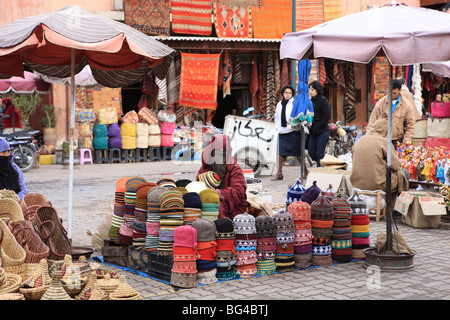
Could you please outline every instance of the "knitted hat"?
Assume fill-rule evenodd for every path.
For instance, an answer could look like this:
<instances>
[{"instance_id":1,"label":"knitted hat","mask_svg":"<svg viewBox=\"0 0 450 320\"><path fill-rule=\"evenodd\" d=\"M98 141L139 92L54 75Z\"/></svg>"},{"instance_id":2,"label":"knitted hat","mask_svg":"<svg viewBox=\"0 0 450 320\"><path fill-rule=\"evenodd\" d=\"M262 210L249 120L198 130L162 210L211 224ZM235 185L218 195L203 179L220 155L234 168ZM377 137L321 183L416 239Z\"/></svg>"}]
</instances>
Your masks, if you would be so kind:
<instances>
[{"instance_id":1,"label":"knitted hat","mask_svg":"<svg viewBox=\"0 0 450 320\"><path fill-rule=\"evenodd\" d=\"M197 240L198 242L203 241L215 241L217 238L217 231L215 223L213 221L205 219L197 219L199 220L195 220L192 224L192 227L196 229L197 231Z\"/></svg>"},{"instance_id":2,"label":"knitted hat","mask_svg":"<svg viewBox=\"0 0 450 320\"><path fill-rule=\"evenodd\" d=\"M183 194L184 206L186 208L194 208L201 209L202 205L202 202L198 193L194 192L189 192L185 194Z\"/></svg>"},{"instance_id":3,"label":"knitted hat","mask_svg":"<svg viewBox=\"0 0 450 320\"><path fill-rule=\"evenodd\" d=\"M209 188L213 189L217 188L220 184L220 178L215 172L211 171L207 171L198 175L197 180L205 182L206 186Z\"/></svg>"},{"instance_id":4,"label":"knitted hat","mask_svg":"<svg viewBox=\"0 0 450 320\"><path fill-rule=\"evenodd\" d=\"M173 240L174 238L174 246L197 248L197 229L187 225L182 225L184 226L179 226L174 229Z\"/></svg>"},{"instance_id":5,"label":"knitted hat","mask_svg":"<svg viewBox=\"0 0 450 320\"><path fill-rule=\"evenodd\" d=\"M274 221L272 217L265 215L260 215L255 218L255 222L256 232L257 238L266 238L275 237L276 235L276 226Z\"/></svg>"},{"instance_id":6,"label":"knitted hat","mask_svg":"<svg viewBox=\"0 0 450 320\"><path fill-rule=\"evenodd\" d=\"M156 182L157 184L157 185L168 188L175 188L176 186L175 181L172 179L166 178L162 178Z\"/></svg>"},{"instance_id":7,"label":"knitted hat","mask_svg":"<svg viewBox=\"0 0 450 320\"><path fill-rule=\"evenodd\" d=\"M293 242L294 238L294 221L293 217L290 213L281 211L282 212L278 212L273 215L273 219L276 227L276 232L277 242L281 241L281 243L284 243Z\"/></svg>"},{"instance_id":8,"label":"knitted hat","mask_svg":"<svg viewBox=\"0 0 450 320\"><path fill-rule=\"evenodd\" d=\"M347 199L347 200L350 205L352 213L352 215L363 215L368 214L367 206L366 202L358 193L356 189L353 189L352 195Z\"/></svg>"},{"instance_id":9,"label":"knitted hat","mask_svg":"<svg viewBox=\"0 0 450 320\"><path fill-rule=\"evenodd\" d=\"M180 179L175 182L176 187L186 187L189 183L193 182L191 180L187 179Z\"/></svg>"},{"instance_id":10,"label":"knitted hat","mask_svg":"<svg viewBox=\"0 0 450 320\"><path fill-rule=\"evenodd\" d=\"M318 196L321 192L321 190L317 185L317 181L314 181L312 186L311 186L305 190L301 198L301 201L306 202L309 204L313 204L312 203Z\"/></svg>"},{"instance_id":11,"label":"knitted hat","mask_svg":"<svg viewBox=\"0 0 450 320\"><path fill-rule=\"evenodd\" d=\"M176 208L182 208L184 207L183 194L180 192L172 189L170 190L165 192L160 195L159 201L161 209Z\"/></svg>"},{"instance_id":12,"label":"knitted hat","mask_svg":"<svg viewBox=\"0 0 450 320\"><path fill-rule=\"evenodd\" d=\"M0 150L1 150L0 152L2 152L6 151L11 150L10 147L10 145L6 139L7 138L1 137L0 138Z\"/></svg>"},{"instance_id":13,"label":"knitted hat","mask_svg":"<svg viewBox=\"0 0 450 320\"><path fill-rule=\"evenodd\" d=\"M329 187L324 191L325 193L325 198L326 196L328 200L331 201L337 196L336 192L333 189L333 188L332 184L329 184Z\"/></svg>"},{"instance_id":14,"label":"knitted hat","mask_svg":"<svg viewBox=\"0 0 450 320\"><path fill-rule=\"evenodd\" d=\"M220 199L217 191L213 189L207 189L203 190L198 193L200 197L202 204L207 203L220 203Z\"/></svg>"},{"instance_id":15,"label":"knitted hat","mask_svg":"<svg viewBox=\"0 0 450 320\"><path fill-rule=\"evenodd\" d=\"M233 219L237 234L256 234L255 217L247 213L243 213L235 216Z\"/></svg>"},{"instance_id":16,"label":"knitted hat","mask_svg":"<svg viewBox=\"0 0 450 320\"><path fill-rule=\"evenodd\" d=\"M291 203L288 207L288 213L290 213L293 217L294 221L310 221L311 219L311 208L310 204L300 201L299 201Z\"/></svg>"},{"instance_id":17,"label":"knitted hat","mask_svg":"<svg viewBox=\"0 0 450 320\"><path fill-rule=\"evenodd\" d=\"M295 179L295 183L289 189L287 193L287 198L286 203L289 204L293 202L295 202L300 201L306 189L301 183L299 180L300 179Z\"/></svg>"},{"instance_id":18,"label":"knitted hat","mask_svg":"<svg viewBox=\"0 0 450 320\"><path fill-rule=\"evenodd\" d=\"M147 182L145 178L141 177L132 177L127 180L126 185L125 191L128 192L136 192L136 189L140 184L145 183Z\"/></svg>"},{"instance_id":19,"label":"knitted hat","mask_svg":"<svg viewBox=\"0 0 450 320\"><path fill-rule=\"evenodd\" d=\"M334 216L333 215L332 205L330 201L326 198L323 192L311 203L311 219L314 220L324 220L328 221L333 220Z\"/></svg>"},{"instance_id":20,"label":"knitted hat","mask_svg":"<svg viewBox=\"0 0 450 320\"><path fill-rule=\"evenodd\" d=\"M235 227L233 222L230 218L226 217L222 218L214 220L214 221L218 235L217 239L227 239L235 237Z\"/></svg>"},{"instance_id":21,"label":"knitted hat","mask_svg":"<svg viewBox=\"0 0 450 320\"><path fill-rule=\"evenodd\" d=\"M201 181L194 181L190 183L184 188L186 188L188 192L194 192L199 193L203 190L207 189L205 182Z\"/></svg>"}]
</instances>

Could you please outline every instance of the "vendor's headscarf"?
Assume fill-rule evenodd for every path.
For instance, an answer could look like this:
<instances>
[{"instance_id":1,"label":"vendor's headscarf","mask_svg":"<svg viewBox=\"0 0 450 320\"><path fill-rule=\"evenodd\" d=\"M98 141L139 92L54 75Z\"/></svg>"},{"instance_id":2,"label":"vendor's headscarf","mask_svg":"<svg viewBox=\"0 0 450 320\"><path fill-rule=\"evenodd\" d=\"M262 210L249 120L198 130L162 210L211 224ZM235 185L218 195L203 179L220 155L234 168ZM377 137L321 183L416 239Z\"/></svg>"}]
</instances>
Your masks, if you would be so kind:
<instances>
[{"instance_id":1,"label":"vendor's headscarf","mask_svg":"<svg viewBox=\"0 0 450 320\"><path fill-rule=\"evenodd\" d=\"M19 193L21 189L18 180L18 174L14 168L12 162L12 155L8 156L0 156L0 190L4 189L11 190L17 193ZM0 153L5 151L10 150L10 146L6 139L0 136Z\"/></svg>"},{"instance_id":2,"label":"vendor's headscarf","mask_svg":"<svg viewBox=\"0 0 450 320\"><path fill-rule=\"evenodd\" d=\"M208 167L217 174L220 178L220 184L218 189L222 189L224 184L225 178L227 171L227 165L231 165L234 164L234 157L233 159L231 144L228 135L218 134L211 138L211 140L204 150L202 154L202 162L204 167Z\"/></svg>"}]
</instances>

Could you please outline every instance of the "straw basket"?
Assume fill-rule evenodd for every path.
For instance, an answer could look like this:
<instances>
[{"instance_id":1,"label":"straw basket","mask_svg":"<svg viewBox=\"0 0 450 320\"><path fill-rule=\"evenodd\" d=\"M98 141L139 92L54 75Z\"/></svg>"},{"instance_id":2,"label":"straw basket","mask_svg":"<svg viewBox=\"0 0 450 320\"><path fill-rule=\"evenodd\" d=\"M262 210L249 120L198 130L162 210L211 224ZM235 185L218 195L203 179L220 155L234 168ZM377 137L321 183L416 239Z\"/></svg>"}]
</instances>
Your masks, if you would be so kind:
<instances>
[{"instance_id":1,"label":"straw basket","mask_svg":"<svg viewBox=\"0 0 450 320\"><path fill-rule=\"evenodd\" d=\"M26 257L26 253L25 251L16 240L14 236L4 221L0 219L0 256L2 261L2 265L6 273L11 273L18 274L22 279L25 274L25 268L24 261Z\"/></svg>"},{"instance_id":2,"label":"straw basket","mask_svg":"<svg viewBox=\"0 0 450 320\"><path fill-rule=\"evenodd\" d=\"M23 294L19 293L6 293L4 294L0 294L0 300L25 300L25 298Z\"/></svg>"},{"instance_id":3,"label":"straw basket","mask_svg":"<svg viewBox=\"0 0 450 320\"><path fill-rule=\"evenodd\" d=\"M142 297L138 291L137 291L133 288L126 282L126 278L125 275L121 275L119 279L119 284L117 288L109 295L109 299L112 300L140 300Z\"/></svg>"},{"instance_id":4,"label":"straw basket","mask_svg":"<svg viewBox=\"0 0 450 320\"><path fill-rule=\"evenodd\" d=\"M0 288L2 287L6 280L6 274L5 270L1 267L1 262L0 264Z\"/></svg>"},{"instance_id":5,"label":"straw basket","mask_svg":"<svg viewBox=\"0 0 450 320\"><path fill-rule=\"evenodd\" d=\"M52 281L50 286L47 290L43 295L40 300L72 300L72 299L67 293L64 289L61 283L60 279L60 275L56 272L52 274Z\"/></svg>"},{"instance_id":6,"label":"straw basket","mask_svg":"<svg viewBox=\"0 0 450 320\"><path fill-rule=\"evenodd\" d=\"M108 296L116 290L119 284L119 279L115 279L108 277L106 277L102 279L97 279L97 284L99 288L105 292Z\"/></svg>"},{"instance_id":7,"label":"straw basket","mask_svg":"<svg viewBox=\"0 0 450 320\"><path fill-rule=\"evenodd\" d=\"M11 293L17 293L19 290L22 280L21 276L17 274L10 273L6 273L6 278L4 283L3 284L0 288L0 294Z\"/></svg>"},{"instance_id":8,"label":"straw basket","mask_svg":"<svg viewBox=\"0 0 450 320\"><path fill-rule=\"evenodd\" d=\"M22 210L18 202L12 199L8 198L0 198L0 218L8 218L13 221L22 220L24 220L24 218Z\"/></svg>"},{"instance_id":9,"label":"straw basket","mask_svg":"<svg viewBox=\"0 0 450 320\"><path fill-rule=\"evenodd\" d=\"M22 287L33 288L40 285L50 285L51 283L51 278L48 271L48 264L46 259L42 259L39 263L37 263L33 273L32 275L24 279L22 283Z\"/></svg>"},{"instance_id":10,"label":"straw basket","mask_svg":"<svg viewBox=\"0 0 450 320\"><path fill-rule=\"evenodd\" d=\"M80 268L74 265L72 261L72 257L70 255L66 255L64 259L64 263L60 272L62 285L65 290L69 295L69 296L73 297L81 292L85 288L86 284L88 278L81 273Z\"/></svg>"},{"instance_id":11,"label":"straw basket","mask_svg":"<svg viewBox=\"0 0 450 320\"><path fill-rule=\"evenodd\" d=\"M32 221L32 224L40 237L49 248L49 252L48 259L53 260L63 260L66 254L72 254L72 246L67 236L67 232L62 225L57 213L53 207L43 206L37 210Z\"/></svg>"},{"instance_id":12,"label":"straw basket","mask_svg":"<svg viewBox=\"0 0 450 320\"><path fill-rule=\"evenodd\" d=\"M111 278L112 279L119 279L120 275L120 273L112 270L101 269L97 269L96 272L98 280L99 279Z\"/></svg>"},{"instance_id":13,"label":"straw basket","mask_svg":"<svg viewBox=\"0 0 450 320\"><path fill-rule=\"evenodd\" d=\"M25 195L24 196L20 204L22 208L22 212L25 207L27 209L24 213L24 218L29 221L33 221L32 220L37 209L42 206L51 206L51 204L45 197L45 196L39 193L29 193Z\"/></svg>"},{"instance_id":14,"label":"straw basket","mask_svg":"<svg viewBox=\"0 0 450 320\"><path fill-rule=\"evenodd\" d=\"M108 300L108 294L101 289L100 288L97 284L97 278L96 273L92 272L89 278L88 282L81 292L77 295L75 297L76 300Z\"/></svg>"}]
</instances>

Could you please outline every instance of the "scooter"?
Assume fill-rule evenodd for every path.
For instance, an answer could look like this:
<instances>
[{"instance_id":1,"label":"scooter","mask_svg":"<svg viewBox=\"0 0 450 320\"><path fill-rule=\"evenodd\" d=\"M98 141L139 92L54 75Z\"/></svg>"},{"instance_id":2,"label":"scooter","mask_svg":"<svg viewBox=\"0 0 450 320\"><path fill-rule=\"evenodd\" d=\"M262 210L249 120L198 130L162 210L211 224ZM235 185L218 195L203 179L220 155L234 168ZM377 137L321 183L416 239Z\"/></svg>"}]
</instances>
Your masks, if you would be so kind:
<instances>
[{"instance_id":1,"label":"scooter","mask_svg":"<svg viewBox=\"0 0 450 320\"><path fill-rule=\"evenodd\" d=\"M337 120L336 124L329 124L330 132L330 136L328 144L326 149L327 153L336 157L343 155L351 151L352 147L355 142L357 134L357 125L347 126L342 122Z\"/></svg>"},{"instance_id":2,"label":"scooter","mask_svg":"<svg viewBox=\"0 0 450 320\"><path fill-rule=\"evenodd\" d=\"M22 130L17 132L6 134L1 134L0 136L5 137L8 142L9 142L14 163L24 172L28 171L35 166L36 158L36 153L38 152L37 141L34 137L40 132L38 130L27 129L29 130Z\"/></svg>"}]
</instances>

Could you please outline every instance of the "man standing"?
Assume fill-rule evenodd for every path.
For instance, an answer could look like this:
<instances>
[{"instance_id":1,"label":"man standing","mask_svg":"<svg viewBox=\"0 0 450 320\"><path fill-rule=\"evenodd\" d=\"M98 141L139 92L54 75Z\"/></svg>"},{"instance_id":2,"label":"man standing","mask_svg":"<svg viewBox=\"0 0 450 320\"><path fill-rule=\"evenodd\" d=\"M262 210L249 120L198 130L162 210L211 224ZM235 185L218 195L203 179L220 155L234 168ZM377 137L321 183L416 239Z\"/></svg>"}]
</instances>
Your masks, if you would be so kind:
<instances>
[{"instance_id":1,"label":"man standing","mask_svg":"<svg viewBox=\"0 0 450 320\"><path fill-rule=\"evenodd\" d=\"M400 94L402 84L400 80L394 78L392 88L392 111L392 144L397 148L397 144L408 141L411 141L415 130L416 122L411 104ZM388 95L386 95L377 102L373 110L369 119L368 130L369 131L379 117L384 112L388 113Z\"/></svg>"}]
</instances>

